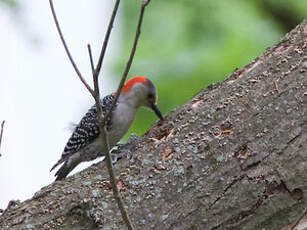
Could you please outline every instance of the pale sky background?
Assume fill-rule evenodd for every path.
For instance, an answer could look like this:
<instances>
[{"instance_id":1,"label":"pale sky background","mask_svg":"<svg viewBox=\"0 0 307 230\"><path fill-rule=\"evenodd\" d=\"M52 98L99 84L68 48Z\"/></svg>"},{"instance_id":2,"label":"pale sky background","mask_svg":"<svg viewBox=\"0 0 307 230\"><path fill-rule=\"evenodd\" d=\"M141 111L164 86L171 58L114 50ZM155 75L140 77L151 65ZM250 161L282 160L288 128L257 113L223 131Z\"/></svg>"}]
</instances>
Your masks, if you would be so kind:
<instances>
[{"instance_id":1,"label":"pale sky background","mask_svg":"<svg viewBox=\"0 0 307 230\"><path fill-rule=\"evenodd\" d=\"M26 0L21 2L22 7L20 19L3 7L0 7L0 121L6 120L0 159L0 209L6 208L8 201L14 199L24 200L32 197L35 192L54 181L54 172L49 173L50 168L59 159L67 140L71 133L69 127L71 123L78 123L81 117L94 102L90 95L78 79L65 53L54 24L49 6L49 1ZM54 0L55 9L67 42L74 57L82 73L91 80L89 60L87 50L87 43L91 44L95 61L97 61L99 52L113 6L113 2L96 0L89 1L79 0ZM117 88L110 70L111 61L119 52L121 42L120 15L118 17L112 32L111 43L106 54L105 66L102 79L103 95L113 92ZM73 172L79 171L89 164L84 164Z\"/></svg>"}]
</instances>

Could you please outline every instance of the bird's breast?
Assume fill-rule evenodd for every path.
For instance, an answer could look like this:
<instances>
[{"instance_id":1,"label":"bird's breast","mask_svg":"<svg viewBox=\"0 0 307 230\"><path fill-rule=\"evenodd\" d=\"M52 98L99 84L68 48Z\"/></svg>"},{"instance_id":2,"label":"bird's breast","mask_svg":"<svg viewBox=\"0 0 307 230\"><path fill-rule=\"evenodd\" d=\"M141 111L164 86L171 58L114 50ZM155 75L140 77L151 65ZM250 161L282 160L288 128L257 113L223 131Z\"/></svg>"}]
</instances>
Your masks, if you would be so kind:
<instances>
[{"instance_id":1,"label":"bird's breast","mask_svg":"<svg viewBox=\"0 0 307 230\"><path fill-rule=\"evenodd\" d=\"M136 113L136 109L132 108L130 108L126 105L123 105L119 104L114 111L113 114L111 121L112 126L109 132L110 145L114 146L125 134L128 130L132 123L135 117Z\"/></svg>"}]
</instances>

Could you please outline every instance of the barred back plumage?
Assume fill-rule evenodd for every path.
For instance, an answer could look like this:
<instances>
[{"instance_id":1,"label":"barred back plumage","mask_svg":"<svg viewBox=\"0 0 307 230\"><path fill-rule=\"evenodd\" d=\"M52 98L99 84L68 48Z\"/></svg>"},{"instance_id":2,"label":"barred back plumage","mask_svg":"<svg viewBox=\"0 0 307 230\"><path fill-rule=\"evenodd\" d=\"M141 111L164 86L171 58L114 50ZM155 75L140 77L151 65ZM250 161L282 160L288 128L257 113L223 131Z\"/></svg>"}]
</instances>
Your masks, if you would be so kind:
<instances>
[{"instance_id":1,"label":"barred back plumage","mask_svg":"<svg viewBox=\"0 0 307 230\"><path fill-rule=\"evenodd\" d=\"M98 113L96 105L93 105L81 120L80 122L75 129L67 143L64 150L63 155L70 154L71 154L78 151L90 143L96 138L100 135L98 120L97 119L97 115ZM111 94L112 95L108 95L102 99L101 104L102 108L105 108L102 110L104 116L109 109L115 97ZM107 131L109 128L110 130L111 122L110 118L107 122Z\"/></svg>"},{"instance_id":2,"label":"barred back plumage","mask_svg":"<svg viewBox=\"0 0 307 230\"><path fill-rule=\"evenodd\" d=\"M79 151L86 146L95 140L100 134L98 121L97 118L98 111L96 105L93 105L83 117L79 123L76 127L68 141L65 147L60 160L52 167L51 171L56 167L63 162L73 154ZM111 94L104 97L101 101L101 105L103 109L103 116L108 111L115 97L113 94ZM109 118L107 122L107 130L109 130L111 126L111 119ZM114 108L115 110L116 104Z\"/></svg>"}]
</instances>

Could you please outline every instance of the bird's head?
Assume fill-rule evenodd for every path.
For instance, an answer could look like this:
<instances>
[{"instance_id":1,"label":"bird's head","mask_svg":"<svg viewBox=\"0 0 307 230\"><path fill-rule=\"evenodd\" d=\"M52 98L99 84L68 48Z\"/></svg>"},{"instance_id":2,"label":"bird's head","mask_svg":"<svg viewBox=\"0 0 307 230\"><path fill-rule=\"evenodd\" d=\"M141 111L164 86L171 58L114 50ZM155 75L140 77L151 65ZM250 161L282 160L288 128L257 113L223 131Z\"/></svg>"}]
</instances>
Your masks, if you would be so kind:
<instances>
[{"instance_id":1,"label":"bird's head","mask_svg":"<svg viewBox=\"0 0 307 230\"><path fill-rule=\"evenodd\" d=\"M155 87L151 81L147 78L143 76L137 76L132 78L127 81L122 89L121 94L122 97L134 104L134 106L138 107L143 106L152 109L158 117L163 121L163 117L160 111L157 106L157 97L158 99L157 91Z\"/></svg>"}]
</instances>

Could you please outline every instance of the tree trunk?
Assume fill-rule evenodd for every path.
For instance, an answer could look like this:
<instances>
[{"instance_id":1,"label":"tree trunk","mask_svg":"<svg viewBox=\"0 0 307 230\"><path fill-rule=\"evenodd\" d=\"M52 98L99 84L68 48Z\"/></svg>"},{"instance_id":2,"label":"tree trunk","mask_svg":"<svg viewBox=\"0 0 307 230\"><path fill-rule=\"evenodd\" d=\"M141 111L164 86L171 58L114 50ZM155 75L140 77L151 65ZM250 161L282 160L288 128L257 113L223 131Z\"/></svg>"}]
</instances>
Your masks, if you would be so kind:
<instances>
[{"instance_id":1,"label":"tree trunk","mask_svg":"<svg viewBox=\"0 0 307 230\"><path fill-rule=\"evenodd\" d=\"M131 151L133 157L121 159L114 167L119 179L118 185L136 229L283 229L291 229L295 224L297 229L307 229L306 203L307 183L307 104L307 19L291 32L276 46L267 50L264 54L242 69L237 70L222 83L215 84L203 90L187 103L168 114L164 122L155 124L145 136L125 146L125 151ZM120 213L112 196L106 168L103 161L87 169L68 178L43 188L35 194L33 198L11 206L0 216L0 229L79 229L125 229Z\"/></svg>"}]
</instances>

